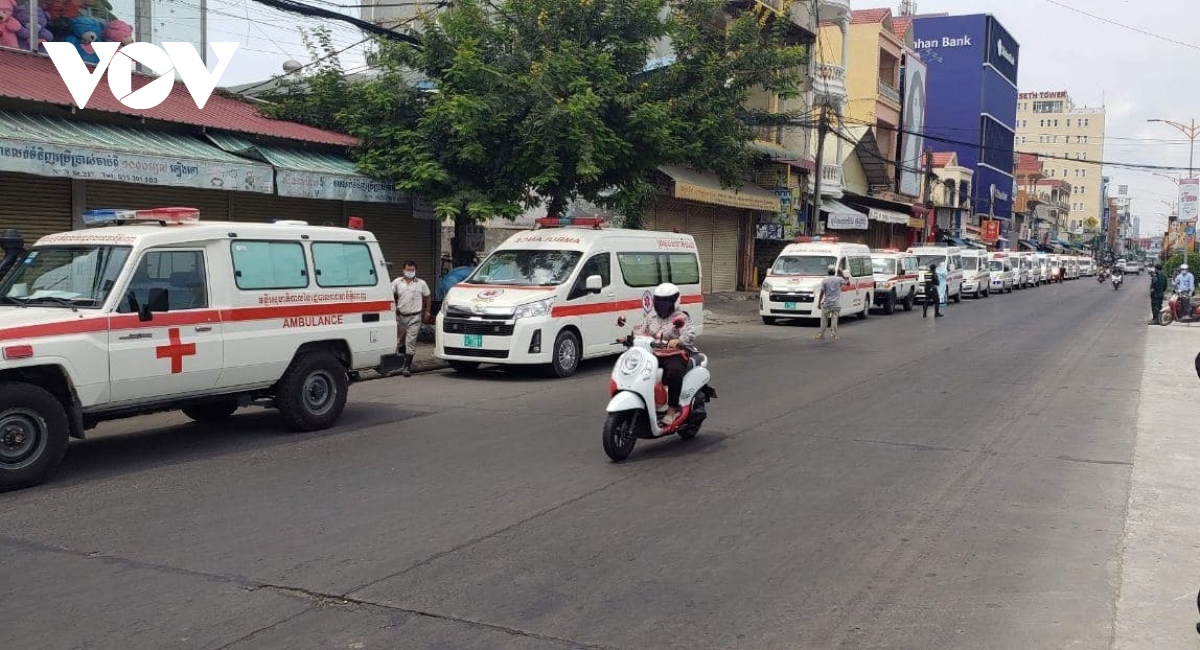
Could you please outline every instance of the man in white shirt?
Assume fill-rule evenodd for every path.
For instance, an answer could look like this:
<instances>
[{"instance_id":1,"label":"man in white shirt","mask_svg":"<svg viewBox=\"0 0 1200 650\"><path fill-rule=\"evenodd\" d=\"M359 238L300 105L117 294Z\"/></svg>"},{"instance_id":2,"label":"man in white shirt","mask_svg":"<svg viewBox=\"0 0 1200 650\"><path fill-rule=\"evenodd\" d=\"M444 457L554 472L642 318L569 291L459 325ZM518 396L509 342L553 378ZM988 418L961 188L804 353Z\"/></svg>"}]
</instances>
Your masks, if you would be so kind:
<instances>
[{"instance_id":1,"label":"man in white shirt","mask_svg":"<svg viewBox=\"0 0 1200 650\"><path fill-rule=\"evenodd\" d=\"M407 261L403 268L403 275L392 282L392 286L397 320L397 334L398 340L397 353L402 359L401 371L405 377L411 377L411 367L415 356L417 340L421 324L430 319L431 293L425 281L416 277L417 267L414 261Z\"/></svg>"}]
</instances>

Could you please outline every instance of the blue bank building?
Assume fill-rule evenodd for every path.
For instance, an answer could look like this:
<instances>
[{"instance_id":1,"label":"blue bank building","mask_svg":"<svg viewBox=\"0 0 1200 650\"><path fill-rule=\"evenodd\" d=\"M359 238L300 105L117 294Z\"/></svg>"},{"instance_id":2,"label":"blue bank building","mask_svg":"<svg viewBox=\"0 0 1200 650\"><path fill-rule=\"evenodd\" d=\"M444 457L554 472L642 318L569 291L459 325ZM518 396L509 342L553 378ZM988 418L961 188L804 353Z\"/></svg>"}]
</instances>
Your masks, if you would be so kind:
<instances>
[{"instance_id":1,"label":"blue bank building","mask_svg":"<svg viewBox=\"0 0 1200 650\"><path fill-rule=\"evenodd\" d=\"M962 210L948 223L938 223L943 235L958 237L977 237L981 220L993 216L1001 222L1001 239L1012 241L1018 236L1013 231L1013 204L1016 194L1014 175L1015 160L1014 151L1018 90L1019 44L993 15L978 14L966 16L933 15L915 16L913 23L915 48L928 67L927 84L926 147L938 151L955 151L960 165L975 171L971 187L960 189L962 200L969 200L970 210Z\"/></svg>"}]
</instances>

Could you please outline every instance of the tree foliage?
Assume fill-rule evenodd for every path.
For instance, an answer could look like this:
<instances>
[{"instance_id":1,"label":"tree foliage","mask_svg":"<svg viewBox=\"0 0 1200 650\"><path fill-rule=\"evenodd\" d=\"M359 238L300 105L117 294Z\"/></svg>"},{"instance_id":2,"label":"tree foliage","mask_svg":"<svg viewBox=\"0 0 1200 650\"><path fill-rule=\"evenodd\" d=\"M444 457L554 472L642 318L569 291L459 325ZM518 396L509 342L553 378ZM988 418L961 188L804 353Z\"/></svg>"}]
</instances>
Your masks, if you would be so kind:
<instances>
[{"instance_id":1,"label":"tree foliage","mask_svg":"<svg viewBox=\"0 0 1200 650\"><path fill-rule=\"evenodd\" d=\"M729 185L737 185L754 161L754 122L772 118L744 109L747 99L760 88L788 97L797 93L807 53L803 46L789 44L788 22L753 2L741 3L757 9L731 10L728 0L508 0L499 4L482 0L460 0L447 10L420 21L421 47L379 40L371 60L376 73L362 81L347 76L332 56L299 83L288 83L270 97L276 117L342 130L361 139L354 158L362 172L426 197L442 216L511 217L546 200L550 214L560 214L576 197L638 213L652 202L651 171L662 164L680 164L715 172ZM671 65L648 71L657 44L670 43L676 58ZM317 45L332 51L327 40Z\"/></svg>"}]
</instances>

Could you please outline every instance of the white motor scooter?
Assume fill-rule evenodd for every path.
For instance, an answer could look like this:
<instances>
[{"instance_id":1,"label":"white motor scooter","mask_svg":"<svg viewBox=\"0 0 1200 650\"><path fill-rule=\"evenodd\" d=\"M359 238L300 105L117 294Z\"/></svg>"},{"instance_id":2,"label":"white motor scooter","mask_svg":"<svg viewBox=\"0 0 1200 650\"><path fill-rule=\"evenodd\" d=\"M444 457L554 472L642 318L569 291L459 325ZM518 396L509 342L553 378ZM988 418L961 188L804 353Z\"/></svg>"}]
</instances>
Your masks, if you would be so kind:
<instances>
[{"instance_id":1,"label":"white motor scooter","mask_svg":"<svg viewBox=\"0 0 1200 650\"><path fill-rule=\"evenodd\" d=\"M631 453L638 439L654 439L676 434L685 440L695 437L707 416L705 404L718 396L709 384L710 376L705 355L678 349L669 349L666 343L649 336L639 335L623 340L629 349L619 357L611 376L610 387L611 399L606 409L608 413L604 427L603 447L607 455L615 462L625 460ZM680 397L681 409L676 418L669 426L660 426L661 418L667 410L667 391L664 384L658 358L659 354L683 354L688 356L689 369L683 379Z\"/></svg>"}]
</instances>

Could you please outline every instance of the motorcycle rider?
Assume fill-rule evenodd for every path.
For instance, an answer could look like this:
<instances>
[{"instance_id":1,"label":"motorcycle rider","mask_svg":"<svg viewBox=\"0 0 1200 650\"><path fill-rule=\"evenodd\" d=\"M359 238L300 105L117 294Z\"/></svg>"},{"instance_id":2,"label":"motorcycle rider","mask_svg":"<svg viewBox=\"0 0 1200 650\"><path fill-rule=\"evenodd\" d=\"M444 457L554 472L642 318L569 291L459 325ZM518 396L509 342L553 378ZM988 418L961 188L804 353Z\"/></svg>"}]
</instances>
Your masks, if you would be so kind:
<instances>
[{"instance_id":1,"label":"motorcycle rider","mask_svg":"<svg viewBox=\"0 0 1200 650\"><path fill-rule=\"evenodd\" d=\"M1180 311L1181 317L1187 317L1192 313L1191 306L1191 300L1195 287L1194 278L1188 269L1188 265L1184 262L1180 267L1179 272L1174 280L1174 288L1179 294L1180 298Z\"/></svg>"},{"instance_id":2,"label":"motorcycle rider","mask_svg":"<svg viewBox=\"0 0 1200 650\"><path fill-rule=\"evenodd\" d=\"M679 309L680 289L674 284L669 282L658 285L653 292L653 309L647 316L642 326L636 330L635 334L649 336L666 342L669 349L683 349L694 353L698 350L693 346L696 338L694 328L687 314ZM663 372L663 381L668 393L668 409L662 421L663 426L670 426L678 416L680 409L680 397L683 379L688 369L685 357L679 354L672 355L659 355L659 364Z\"/></svg>"}]
</instances>

